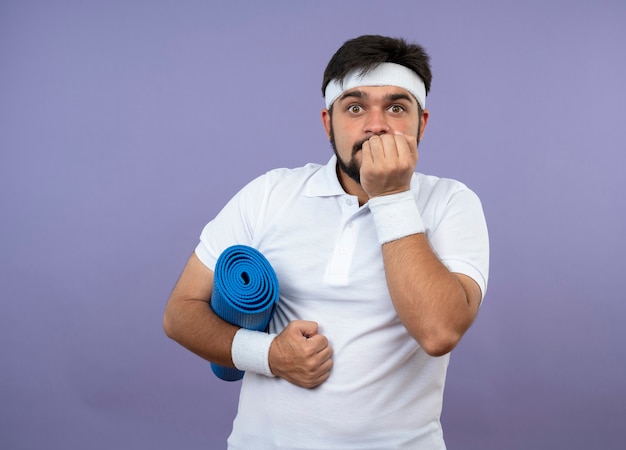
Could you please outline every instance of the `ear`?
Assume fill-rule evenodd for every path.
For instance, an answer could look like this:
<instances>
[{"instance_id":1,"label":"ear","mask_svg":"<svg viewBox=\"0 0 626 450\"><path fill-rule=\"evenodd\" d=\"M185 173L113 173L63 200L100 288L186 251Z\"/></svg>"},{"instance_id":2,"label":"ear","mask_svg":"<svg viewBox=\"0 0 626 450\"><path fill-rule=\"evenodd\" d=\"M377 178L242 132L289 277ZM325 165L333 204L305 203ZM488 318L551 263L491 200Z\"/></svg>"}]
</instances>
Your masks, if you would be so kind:
<instances>
[{"instance_id":1,"label":"ear","mask_svg":"<svg viewBox=\"0 0 626 450\"><path fill-rule=\"evenodd\" d=\"M429 111L425 109L422 111L421 122L421 127L420 136L418 136L418 142L421 141L424 134L429 117Z\"/></svg>"},{"instance_id":2,"label":"ear","mask_svg":"<svg viewBox=\"0 0 626 450\"><path fill-rule=\"evenodd\" d=\"M331 121L331 117L330 113L328 109L323 109L321 113L321 117L324 128L328 139L330 140Z\"/></svg>"}]
</instances>

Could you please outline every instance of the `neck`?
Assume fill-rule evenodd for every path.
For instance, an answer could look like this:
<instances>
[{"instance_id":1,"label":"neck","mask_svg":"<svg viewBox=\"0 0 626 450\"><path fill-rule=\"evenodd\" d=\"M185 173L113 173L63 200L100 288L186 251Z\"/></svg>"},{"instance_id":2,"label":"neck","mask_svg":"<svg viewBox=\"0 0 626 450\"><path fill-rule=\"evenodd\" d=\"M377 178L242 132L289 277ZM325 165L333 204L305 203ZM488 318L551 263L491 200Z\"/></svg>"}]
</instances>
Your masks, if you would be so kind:
<instances>
[{"instance_id":1,"label":"neck","mask_svg":"<svg viewBox=\"0 0 626 450\"><path fill-rule=\"evenodd\" d=\"M359 206L365 205L369 199L369 197L360 184L350 177L337 165L336 169L337 173L338 179L342 187L347 194L357 196L359 202Z\"/></svg>"}]
</instances>

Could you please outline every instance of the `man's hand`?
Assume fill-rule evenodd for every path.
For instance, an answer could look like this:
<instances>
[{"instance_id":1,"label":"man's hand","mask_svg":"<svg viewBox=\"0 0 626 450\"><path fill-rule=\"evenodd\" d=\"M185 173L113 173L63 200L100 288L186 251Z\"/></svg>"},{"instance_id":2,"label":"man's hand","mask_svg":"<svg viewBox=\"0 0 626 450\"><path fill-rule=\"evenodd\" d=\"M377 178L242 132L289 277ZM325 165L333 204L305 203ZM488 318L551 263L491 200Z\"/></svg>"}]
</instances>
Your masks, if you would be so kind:
<instances>
[{"instance_id":1,"label":"man's hand","mask_svg":"<svg viewBox=\"0 0 626 450\"><path fill-rule=\"evenodd\" d=\"M417 143L417 137L400 134L384 134L371 137L362 147L362 159L360 173L361 185L370 198L402 192L410 189L410 182L418 160Z\"/></svg>"},{"instance_id":2,"label":"man's hand","mask_svg":"<svg viewBox=\"0 0 626 450\"><path fill-rule=\"evenodd\" d=\"M314 322L297 320L290 322L287 326L274 340L270 348L269 358L270 368L273 374L286 380L293 384L306 388L314 388L321 384L328 379L332 365L332 350L325 336L318 334L318 325Z\"/></svg>"}]
</instances>

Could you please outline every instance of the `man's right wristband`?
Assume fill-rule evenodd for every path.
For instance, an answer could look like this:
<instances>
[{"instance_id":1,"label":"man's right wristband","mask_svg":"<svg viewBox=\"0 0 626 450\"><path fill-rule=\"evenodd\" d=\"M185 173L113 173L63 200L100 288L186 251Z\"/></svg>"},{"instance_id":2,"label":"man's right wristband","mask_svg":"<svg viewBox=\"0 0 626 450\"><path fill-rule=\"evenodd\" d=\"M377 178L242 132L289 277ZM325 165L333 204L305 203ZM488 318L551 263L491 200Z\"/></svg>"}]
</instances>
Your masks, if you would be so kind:
<instances>
[{"instance_id":1,"label":"man's right wristband","mask_svg":"<svg viewBox=\"0 0 626 450\"><path fill-rule=\"evenodd\" d=\"M269 365L269 351L276 334L270 334L260 331L255 331L242 328L236 332L231 349L231 354L233 362L236 368L242 371L249 371L270 377L274 377Z\"/></svg>"},{"instance_id":2,"label":"man's right wristband","mask_svg":"<svg viewBox=\"0 0 626 450\"><path fill-rule=\"evenodd\" d=\"M388 242L402 238L406 236L425 232L425 228L413 194L410 190L394 194L370 198L368 204L370 210L372 214L378 237L379 243L382 245Z\"/></svg>"}]
</instances>

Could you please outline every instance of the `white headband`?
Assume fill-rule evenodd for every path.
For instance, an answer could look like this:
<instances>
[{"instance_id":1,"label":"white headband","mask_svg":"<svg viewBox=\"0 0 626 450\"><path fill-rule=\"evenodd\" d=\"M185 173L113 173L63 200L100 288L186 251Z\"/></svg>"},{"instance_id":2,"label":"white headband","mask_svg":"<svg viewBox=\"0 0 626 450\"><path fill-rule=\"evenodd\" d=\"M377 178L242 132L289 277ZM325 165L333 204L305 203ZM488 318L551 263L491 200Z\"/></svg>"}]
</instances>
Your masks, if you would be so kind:
<instances>
[{"instance_id":1,"label":"white headband","mask_svg":"<svg viewBox=\"0 0 626 450\"><path fill-rule=\"evenodd\" d=\"M362 75L359 70L354 70L348 73L343 81L335 79L330 81L325 90L325 98L326 108L329 109L335 101L344 92L350 89L361 86L396 86L404 89L410 92L416 98L422 109L425 109L426 89L423 80L414 72L405 66L393 63L381 63L373 69Z\"/></svg>"}]
</instances>

